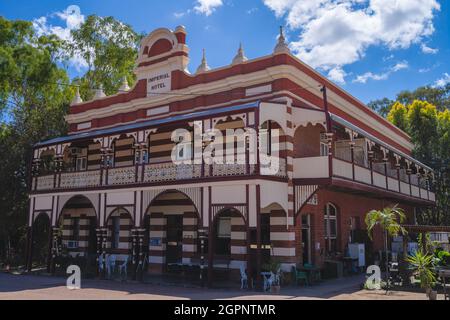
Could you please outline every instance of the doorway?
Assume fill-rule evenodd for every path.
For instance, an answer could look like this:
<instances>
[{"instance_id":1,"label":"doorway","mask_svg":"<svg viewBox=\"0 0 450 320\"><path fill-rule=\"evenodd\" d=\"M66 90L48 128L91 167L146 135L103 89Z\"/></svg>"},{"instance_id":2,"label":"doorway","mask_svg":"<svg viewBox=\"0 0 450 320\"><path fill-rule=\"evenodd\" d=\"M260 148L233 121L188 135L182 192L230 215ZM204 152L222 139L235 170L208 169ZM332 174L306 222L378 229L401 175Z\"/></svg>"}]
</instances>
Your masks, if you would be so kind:
<instances>
[{"instance_id":1,"label":"doorway","mask_svg":"<svg viewBox=\"0 0 450 320\"><path fill-rule=\"evenodd\" d=\"M166 241L167 239L166 248L166 263L169 264L182 263L182 249L183 227L183 215L167 215L166 232Z\"/></svg>"},{"instance_id":2,"label":"doorway","mask_svg":"<svg viewBox=\"0 0 450 320\"><path fill-rule=\"evenodd\" d=\"M311 219L310 214L305 214L307 215L302 215L301 220L302 218L302 255L303 263L307 263L310 264L312 263L311 258L311 238L310 217Z\"/></svg>"}]
</instances>

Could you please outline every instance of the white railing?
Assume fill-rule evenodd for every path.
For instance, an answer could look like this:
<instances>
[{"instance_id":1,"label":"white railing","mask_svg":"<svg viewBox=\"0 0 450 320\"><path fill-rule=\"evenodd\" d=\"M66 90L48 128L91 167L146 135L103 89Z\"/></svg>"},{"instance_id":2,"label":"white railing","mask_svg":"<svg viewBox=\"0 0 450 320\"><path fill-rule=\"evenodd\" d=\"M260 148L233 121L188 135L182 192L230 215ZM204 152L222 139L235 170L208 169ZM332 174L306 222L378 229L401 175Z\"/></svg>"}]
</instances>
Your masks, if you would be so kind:
<instances>
[{"instance_id":1,"label":"white railing","mask_svg":"<svg viewBox=\"0 0 450 320\"><path fill-rule=\"evenodd\" d=\"M293 164L294 170L293 174L294 178L325 178L329 177L329 172L328 163L329 159L328 156L321 156L317 157L313 157L297 158L293 159Z\"/></svg>"},{"instance_id":2,"label":"white railing","mask_svg":"<svg viewBox=\"0 0 450 320\"><path fill-rule=\"evenodd\" d=\"M134 166L130 167L124 167L112 168L108 170L108 184L113 185L119 185L135 183L136 181L136 168L137 167Z\"/></svg>"},{"instance_id":3,"label":"white railing","mask_svg":"<svg viewBox=\"0 0 450 320\"><path fill-rule=\"evenodd\" d=\"M344 178L353 179L352 166L352 164L348 162L344 161L334 158L333 161L333 173L336 175Z\"/></svg>"},{"instance_id":4,"label":"white railing","mask_svg":"<svg viewBox=\"0 0 450 320\"><path fill-rule=\"evenodd\" d=\"M62 173L60 179L60 183L59 187L64 189L73 188L95 187L100 185L100 170L94 170L90 171L85 171L66 173Z\"/></svg>"},{"instance_id":5,"label":"white railing","mask_svg":"<svg viewBox=\"0 0 450 320\"><path fill-rule=\"evenodd\" d=\"M54 175L52 174L53 175L49 175L41 176L37 177L37 181L36 188L38 190L44 190L53 189L54 185Z\"/></svg>"},{"instance_id":6,"label":"white railing","mask_svg":"<svg viewBox=\"0 0 450 320\"><path fill-rule=\"evenodd\" d=\"M355 180L368 184L371 184L371 171L368 169L363 167L357 166L355 166Z\"/></svg>"}]
</instances>

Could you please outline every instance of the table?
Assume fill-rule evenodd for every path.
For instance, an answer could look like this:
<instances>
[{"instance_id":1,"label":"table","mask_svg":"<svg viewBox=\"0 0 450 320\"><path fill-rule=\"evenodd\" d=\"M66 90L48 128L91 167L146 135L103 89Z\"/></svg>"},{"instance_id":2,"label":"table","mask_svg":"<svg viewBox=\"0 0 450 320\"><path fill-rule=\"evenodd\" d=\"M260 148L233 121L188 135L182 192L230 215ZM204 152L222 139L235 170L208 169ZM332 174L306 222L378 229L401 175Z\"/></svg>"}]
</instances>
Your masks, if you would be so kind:
<instances>
[{"instance_id":1,"label":"table","mask_svg":"<svg viewBox=\"0 0 450 320\"><path fill-rule=\"evenodd\" d=\"M321 279L320 268L319 268L315 266L303 266L296 268L300 271L306 272L307 274L309 283L312 284L317 281L320 281Z\"/></svg>"}]
</instances>

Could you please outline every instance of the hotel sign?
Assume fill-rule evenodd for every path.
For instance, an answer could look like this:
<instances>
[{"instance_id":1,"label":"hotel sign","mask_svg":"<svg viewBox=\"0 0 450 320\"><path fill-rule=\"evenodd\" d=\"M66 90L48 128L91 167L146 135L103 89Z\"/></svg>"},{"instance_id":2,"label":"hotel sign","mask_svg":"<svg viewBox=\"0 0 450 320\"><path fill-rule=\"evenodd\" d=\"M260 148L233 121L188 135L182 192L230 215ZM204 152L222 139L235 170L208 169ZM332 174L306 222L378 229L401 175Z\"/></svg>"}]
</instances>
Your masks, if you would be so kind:
<instances>
[{"instance_id":1,"label":"hotel sign","mask_svg":"<svg viewBox=\"0 0 450 320\"><path fill-rule=\"evenodd\" d=\"M152 94L162 93L167 92L171 90L171 72L169 71L160 71L150 76L147 81L147 90L148 96L152 96Z\"/></svg>"}]
</instances>

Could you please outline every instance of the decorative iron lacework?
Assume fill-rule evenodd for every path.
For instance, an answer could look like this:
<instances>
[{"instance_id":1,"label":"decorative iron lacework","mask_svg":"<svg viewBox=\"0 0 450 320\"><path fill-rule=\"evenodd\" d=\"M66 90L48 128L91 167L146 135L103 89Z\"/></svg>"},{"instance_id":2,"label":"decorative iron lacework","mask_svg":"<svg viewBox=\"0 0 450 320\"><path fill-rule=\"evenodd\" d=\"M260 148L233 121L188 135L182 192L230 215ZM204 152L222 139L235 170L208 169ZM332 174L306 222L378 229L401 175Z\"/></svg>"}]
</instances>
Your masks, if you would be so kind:
<instances>
[{"instance_id":1,"label":"decorative iron lacework","mask_svg":"<svg viewBox=\"0 0 450 320\"><path fill-rule=\"evenodd\" d=\"M134 183L136 178L136 169L133 165L133 167L113 168L108 170L108 184L115 185L127 184Z\"/></svg>"},{"instance_id":2,"label":"decorative iron lacework","mask_svg":"<svg viewBox=\"0 0 450 320\"><path fill-rule=\"evenodd\" d=\"M54 179L54 175L46 175L48 176L43 176L37 177L37 182L36 189L38 190L42 190L53 189Z\"/></svg>"},{"instance_id":3,"label":"decorative iron lacework","mask_svg":"<svg viewBox=\"0 0 450 320\"><path fill-rule=\"evenodd\" d=\"M64 189L71 188L92 187L100 185L100 171L81 171L83 172L62 173L60 180L60 187Z\"/></svg>"},{"instance_id":4,"label":"decorative iron lacework","mask_svg":"<svg viewBox=\"0 0 450 320\"><path fill-rule=\"evenodd\" d=\"M151 182L170 181L188 179L197 178L201 177L201 165L188 165L180 164L182 165L177 165L173 163L161 163L163 164L158 164L146 166L144 172L144 182Z\"/></svg>"}]
</instances>

